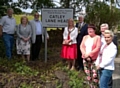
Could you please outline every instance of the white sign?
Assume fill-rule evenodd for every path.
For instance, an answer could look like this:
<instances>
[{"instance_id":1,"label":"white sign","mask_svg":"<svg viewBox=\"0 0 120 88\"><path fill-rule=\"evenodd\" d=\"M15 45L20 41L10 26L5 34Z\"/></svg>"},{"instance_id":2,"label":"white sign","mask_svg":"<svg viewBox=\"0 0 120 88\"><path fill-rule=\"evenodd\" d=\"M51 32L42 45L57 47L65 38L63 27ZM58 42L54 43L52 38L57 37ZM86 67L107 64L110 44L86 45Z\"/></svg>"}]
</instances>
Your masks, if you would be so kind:
<instances>
[{"instance_id":1,"label":"white sign","mask_svg":"<svg viewBox=\"0 0 120 88\"><path fill-rule=\"evenodd\" d=\"M43 27L66 27L67 26L67 22L69 18L73 18L73 9L51 9L43 8L42 11L42 21Z\"/></svg>"}]
</instances>

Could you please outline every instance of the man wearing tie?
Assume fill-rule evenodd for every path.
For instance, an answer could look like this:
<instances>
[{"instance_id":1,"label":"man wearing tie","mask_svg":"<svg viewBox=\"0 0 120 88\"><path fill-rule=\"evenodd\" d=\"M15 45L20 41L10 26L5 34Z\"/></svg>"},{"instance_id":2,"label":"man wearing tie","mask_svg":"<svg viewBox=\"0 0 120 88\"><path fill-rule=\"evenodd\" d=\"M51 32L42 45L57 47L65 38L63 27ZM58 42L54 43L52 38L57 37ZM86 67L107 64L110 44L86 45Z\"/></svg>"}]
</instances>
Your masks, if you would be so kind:
<instances>
[{"instance_id":1,"label":"man wearing tie","mask_svg":"<svg viewBox=\"0 0 120 88\"><path fill-rule=\"evenodd\" d=\"M77 44L77 54L78 52L77 57L77 61L76 61L78 65L77 66L78 71L79 70L83 70L83 60L81 56L82 55L80 49L80 45L84 36L88 34L87 29L88 29L88 25L84 22L84 16L79 16L79 21L80 22L76 23L76 26L78 29Z\"/></svg>"}]
</instances>

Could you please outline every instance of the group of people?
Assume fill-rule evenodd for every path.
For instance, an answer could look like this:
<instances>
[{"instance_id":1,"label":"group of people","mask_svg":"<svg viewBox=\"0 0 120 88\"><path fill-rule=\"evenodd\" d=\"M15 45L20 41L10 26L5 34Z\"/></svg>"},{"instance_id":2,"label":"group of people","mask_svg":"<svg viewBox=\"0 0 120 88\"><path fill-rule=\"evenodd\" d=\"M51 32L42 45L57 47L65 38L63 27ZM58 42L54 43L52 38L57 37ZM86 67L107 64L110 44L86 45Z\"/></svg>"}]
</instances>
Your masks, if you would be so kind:
<instances>
[{"instance_id":1,"label":"group of people","mask_svg":"<svg viewBox=\"0 0 120 88\"><path fill-rule=\"evenodd\" d=\"M97 35L96 32L96 26L93 24L86 24L84 21L84 17L82 16L79 17L79 21L76 25L75 27L74 22L74 20L70 18L68 21L68 26L64 28L63 36L63 40L61 53L61 57L67 60L68 64L67 69L73 70L77 68L77 69L81 71L81 70L85 72L86 76L84 83L87 83L90 87L91 88L112 88L112 75L113 71L115 68L114 64L114 60L116 56L117 52L117 40L113 38L115 38L113 33L109 28L108 24L106 23L101 24L100 29L101 35ZM76 65L77 63L77 67Z\"/></svg>"},{"instance_id":2,"label":"group of people","mask_svg":"<svg viewBox=\"0 0 120 88\"><path fill-rule=\"evenodd\" d=\"M68 26L64 28L63 37L62 48L61 53L61 57L66 59L68 63L68 64L67 68L72 70L76 69L84 71L86 74L86 81L90 86L90 88L98 88L98 83L100 88L112 88L107 86L112 85L112 75L114 68L115 70L114 64L114 60L116 56L117 52L117 46L116 48L117 43L115 39L114 40L114 35L112 31L109 30L109 27L107 23L102 24L100 27L101 35L97 35L96 32L96 28L94 24L87 24L84 22L84 18L85 17L81 16L79 18L79 22L74 25L74 21L71 17L68 21ZM26 58L27 61L30 61L30 56L32 60L36 60L38 58L41 47L41 44L44 39L44 37L43 37L45 33L44 29L43 29L41 21L39 19L39 14L37 11L34 15L34 19L30 21L28 19L26 16L21 16L21 20L19 25L16 25L16 21L13 17L13 10L14 9L10 8L7 11L7 15L2 17L1 21L0 22L0 37L2 37L4 42L6 53L7 58L10 59L12 58L12 51L14 43L14 39L15 32L17 35L16 42L17 54L22 55L22 58ZM47 33L47 38L49 38L49 36Z\"/></svg>"},{"instance_id":3,"label":"group of people","mask_svg":"<svg viewBox=\"0 0 120 88\"><path fill-rule=\"evenodd\" d=\"M35 60L38 59L41 47L42 41L44 41L44 36L45 32L42 26L42 24L40 20L39 19L39 14L37 11L34 15L34 19L30 21L28 20L27 16L22 16L20 22L19 26L18 24L17 26L16 21L13 17L13 10L12 8L8 8L7 11L7 15L2 17L0 23L0 37L4 38L3 39L3 40L5 47L6 53L6 57L10 60L12 57L12 51L14 43L15 38L16 40L16 44L17 54L23 56L21 57L27 60L25 61L30 61L30 59L31 57L31 60ZM17 36L17 38L14 37L15 33ZM47 38L49 38L49 36L47 33Z\"/></svg>"}]
</instances>

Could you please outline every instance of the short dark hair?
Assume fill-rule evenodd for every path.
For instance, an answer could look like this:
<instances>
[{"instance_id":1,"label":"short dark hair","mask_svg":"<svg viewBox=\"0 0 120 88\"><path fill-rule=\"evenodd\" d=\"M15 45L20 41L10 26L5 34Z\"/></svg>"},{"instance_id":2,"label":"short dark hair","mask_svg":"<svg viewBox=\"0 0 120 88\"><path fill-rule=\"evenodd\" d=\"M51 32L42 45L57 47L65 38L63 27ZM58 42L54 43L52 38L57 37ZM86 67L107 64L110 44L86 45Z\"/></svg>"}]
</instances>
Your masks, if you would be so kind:
<instances>
[{"instance_id":1,"label":"short dark hair","mask_svg":"<svg viewBox=\"0 0 120 88\"><path fill-rule=\"evenodd\" d=\"M96 30L96 28L94 24L90 24L89 23L88 28L94 28L92 29Z\"/></svg>"}]
</instances>

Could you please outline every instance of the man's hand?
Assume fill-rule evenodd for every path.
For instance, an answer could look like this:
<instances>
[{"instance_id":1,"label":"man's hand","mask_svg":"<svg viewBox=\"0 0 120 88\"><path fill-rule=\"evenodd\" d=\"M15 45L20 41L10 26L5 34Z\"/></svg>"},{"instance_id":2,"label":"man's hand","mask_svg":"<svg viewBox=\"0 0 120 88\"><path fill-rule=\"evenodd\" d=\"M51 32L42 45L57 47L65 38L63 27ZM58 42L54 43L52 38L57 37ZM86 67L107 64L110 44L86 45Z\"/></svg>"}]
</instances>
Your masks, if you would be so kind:
<instances>
[{"instance_id":1,"label":"man's hand","mask_svg":"<svg viewBox=\"0 0 120 88\"><path fill-rule=\"evenodd\" d=\"M0 30L0 37L2 37L2 32Z\"/></svg>"},{"instance_id":2,"label":"man's hand","mask_svg":"<svg viewBox=\"0 0 120 88\"><path fill-rule=\"evenodd\" d=\"M2 37L2 26L0 24L0 37Z\"/></svg>"}]
</instances>

